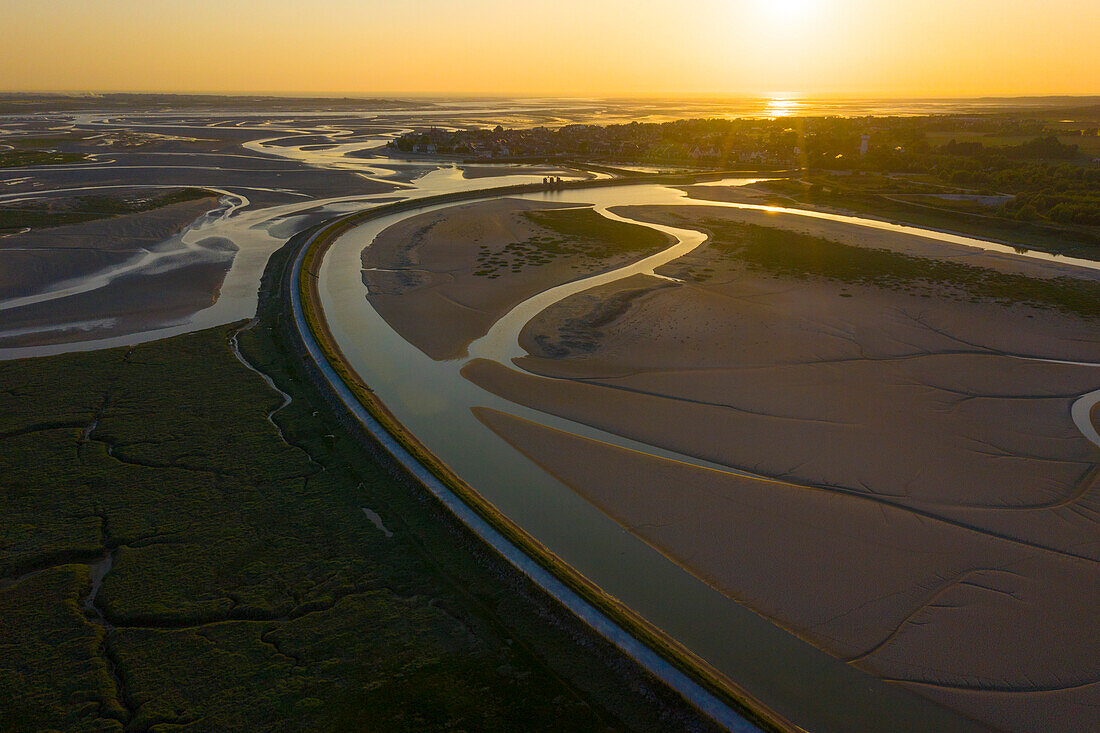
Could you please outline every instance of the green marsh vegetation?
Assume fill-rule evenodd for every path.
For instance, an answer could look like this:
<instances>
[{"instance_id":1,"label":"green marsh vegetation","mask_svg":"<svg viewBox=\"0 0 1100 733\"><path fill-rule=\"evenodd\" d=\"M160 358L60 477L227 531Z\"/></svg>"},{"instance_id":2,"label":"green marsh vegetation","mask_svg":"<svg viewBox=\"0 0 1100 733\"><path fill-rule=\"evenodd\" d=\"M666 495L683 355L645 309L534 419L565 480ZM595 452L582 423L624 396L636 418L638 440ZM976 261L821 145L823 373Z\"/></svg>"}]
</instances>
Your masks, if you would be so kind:
<instances>
[{"instance_id":1,"label":"green marsh vegetation","mask_svg":"<svg viewBox=\"0 0 1100 733\"><path fill-rule=\"evenodd\" d=\"M1052 308L1087 318L1100 318L1100 282L1067 277L1041 278L1001 272L958 262L938 260L889 250L860 247L774 228L705 218L696 224L712 232L711 246L725 256L750 268L786 277L827 279L841 282L923 293L941 292L958 298L993 301L1007 305L1018 304L1041 308ZM705 280L710 273L703 272L696 278Z\"/></svg>"},{"instance_id":2,"label":"green marsh vegetation","mask_svg":"<svg viewBox=\"0 0 1100 733\"><path fill-rule=\"evenodd\" d=\"M0 168L16 168L76 164L89 161L89 157L83 152L71 149L74 144L78 145L89 140L89 135L84 133L70 132L62 134L37 137L12 135L3 137L0 147Z\"/></svg>"},{"instance_id":3,"label":"green marsh vegetation","mask_svg":"<svg viewBox=\"0 0 1100 733\"><path fill-rule=\"evenodd\" d=\"M774 205L785 206L801 204L836 208L878 218L917 226L951 231L970 236L1021 245L1026 248L1094 259L1100 256L1100 231L1094 226L1067 225L1035 218L1021 218L1001 214L1005 206L992 207L965 200L931 197L930 193L978 195L972 190L929 188L929 178L925 176L888 176L872 174L864 176L844 176L812 174L797 180L777 180L755 184L756 188L775 194Z\"/></svg>"},{"instance_id":4,"label":"green marsh vegetation","mask_svg":"<svg viewBox=\"0 0 1100 733\"><path fill-rule=\"evenodd\" d=\"M0 231L27 228L38 229L61 226L155 210L170 205L220 196L216 193L202 188L185 188L178 190L144 197L126 196L91 195L60 199L32 200L0 205Z\"/></svg>"},{"instance_id":5,"label":"green marsh vegetation","mask_svg":"<svg viewBox=\"0 0 1100 733\"><path fill-rule=\"evenodd\" d=\"M85 155L81 153L61 152L52 150L15 149L13 150L0 150L0 168L15 168L70 164L83 162L87 159Z\"/></svg>"},{"instance_id":6,"label":"green marsh vegetation","mask_svg":"<svg viewBox=\"0 0 1100 733\"><path fill-rule=\"evenodd\" d=\"M7 730L527 730L692 729L656 695L639 694L600 644L578 634L498 570L424 498L379 467L311 392L282 349L277 303L265 302L263 320L239 336L241 349L294 398L290 405L234 357L227 342L236 327L225 327L134 347L0 364L0 622L0 728ZM364 507L380 515L390 537L366 517ZM111 564L99 587L91 579L106 559Z\"/></svg>"}]
</instances>

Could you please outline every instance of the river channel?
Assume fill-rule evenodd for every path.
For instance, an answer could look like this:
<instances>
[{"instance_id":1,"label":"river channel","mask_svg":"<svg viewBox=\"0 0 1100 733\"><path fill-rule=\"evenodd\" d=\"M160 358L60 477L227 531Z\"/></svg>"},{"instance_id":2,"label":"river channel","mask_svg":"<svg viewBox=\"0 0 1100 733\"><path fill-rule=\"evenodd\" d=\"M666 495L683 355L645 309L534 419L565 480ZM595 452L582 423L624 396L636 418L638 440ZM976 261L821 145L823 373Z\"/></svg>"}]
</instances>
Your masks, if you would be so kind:
<instances>
[{"instance_id":1,"label":"river channel","mask_svg":"<svg viewBox=\"0 0 1100 733\"><path fill-rule=\"evenodd\" d=\"M469 357L437 362L404 340L371 308L362 278L361 253L381 231L409 216L444 207L438 206L369 221L341 236L326 253L320 276L321 304L334 337L353 368L411 432L494 505L560 557L780 713L811 730L847 730L856 721L863 730L923 729L935 723L939 730L968 729L973 725L907 691L880 681L809 645L704 583L644 543L508 445L477 420L470 408L487 407L572 433L656 455L727 471L731 469L631 440L509 402L483 390L461 377L460 370L472 358L488 358L515 369L512 359L525 353L517 342L520 329L538 312L570 295L635 274L645 273L696 248L705 238L696 231L636 222L672 235L677 242L664 251L627 266L551 288L518 304L469 348ZM767 210L913 234L958 245L1019 254L1013 247L875 220L803 210L685 199L683 192L659 185L643 185L527 194L520 199L595 206L600 214L624 221L633 221L606 211L612 206L685 204ZM1059 257L1058 262L1096 270L1098 263ZM1055 259L1043 253L1028 253L1039 260ZM726 185L747 184L752 180L729 180Z\"/></svg>"}]
</instances>

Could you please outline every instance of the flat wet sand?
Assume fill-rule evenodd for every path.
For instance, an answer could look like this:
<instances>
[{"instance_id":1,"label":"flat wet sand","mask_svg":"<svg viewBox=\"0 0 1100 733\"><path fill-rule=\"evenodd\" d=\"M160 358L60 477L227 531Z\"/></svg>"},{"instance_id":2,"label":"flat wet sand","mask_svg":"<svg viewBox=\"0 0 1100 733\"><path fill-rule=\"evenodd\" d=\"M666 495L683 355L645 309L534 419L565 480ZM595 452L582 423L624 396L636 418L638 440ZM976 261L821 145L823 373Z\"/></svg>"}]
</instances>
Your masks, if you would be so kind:
<instances>
[{"instance_id":1,"label":"flat wet sand","mask_svg":"<svg viewBox=\"0 0 1100 733\"><path fill-rule=\"evenodd\" d=\"M214 304L232 262L231 261L196 263L153 274L136 273L124 276L101 288L60 299L0 312L0 348L28 347L85 340L92 332L97 339L111 338L166 327ZM89 323L85 320L90 314L95 319Z\"/></svg>"},{"instance_id":2,"label":"flat wet sand","mask_svg":"<svg viewBox=\"0 0 1100 733\"><path fill-rule=\"evenodd\" d=\"M0 310L0 348L32 347L86 340L93 333L95 338L111 338L171 325L215 303L236 250L231 243L211 240L195 251L184 250L173 237L217 204L216 196L163 207L150 211L61 227L38 230L0 242L0 263L11 264L5 295L9 298L25 297L90 278L132 262L151 251L168 251L177 246L180 251L153 267L118 276L96 288Z\"/></svg>"},{"instance_id":3,"label":"flat wet sand","mask_svg":"<svg viewBox=\"0 0 1100 733\"><path fill-rule=\"evenodd\" d=\"M849 663L1009 731L1079 729L1100 697L1095 665L1100 623L1100 498L1097 494L1099 451L1072 422L1069 406L1084 393L1100 388L1100 368L1049 360L1100 362L1095 320L1053 308L966 297L947 287L873 284L793 277L746 266L711 243L658 271L680 282L639 276L574 296L541 313L522 333L524 373L481 359L464 368L466 378L512 401L733 469L714 470L626 450L491 411L476 410L479 419L531 459L632 532L722 592ZM698 216L769 222L808 233L843 236L846 243L966 262L1008 274L1041 278L1066 277L1068 267L979 252L911 236L758 213L684 207L617 208L618 213L682 227Z\"/></svg>"},{"instance_id":4,"label":"flat wet sand","mask_svg":"<svg viewBox=\"0 0 1100 733\"><path fill-rule=\"evenodd\" d=\"M986 722L1008 730L1078 730L1098 698L1093 666L1100 649L1095 633L1098 603L1095 563L1044 552L872 500L770 480L755 480L654 457L564 433L496 412L478 411L478 417L507 441L631 531L709 583L785 628L851 663Z\"/></svg>"},{"instance_id":5,"label":"flat wet sand","mask_svg":"<svg viewBox=\"0 0 1100 733\"><path fill-rule=\"evenodd\" d=\"M181 231L203 214L217 207L218 197L211 197L168 205L154 210L64 226L38 229L0 239L0 301L40 292L55 283L83 277L124 262L145 250L153 248Z\"/></svg>"}]
</instances>

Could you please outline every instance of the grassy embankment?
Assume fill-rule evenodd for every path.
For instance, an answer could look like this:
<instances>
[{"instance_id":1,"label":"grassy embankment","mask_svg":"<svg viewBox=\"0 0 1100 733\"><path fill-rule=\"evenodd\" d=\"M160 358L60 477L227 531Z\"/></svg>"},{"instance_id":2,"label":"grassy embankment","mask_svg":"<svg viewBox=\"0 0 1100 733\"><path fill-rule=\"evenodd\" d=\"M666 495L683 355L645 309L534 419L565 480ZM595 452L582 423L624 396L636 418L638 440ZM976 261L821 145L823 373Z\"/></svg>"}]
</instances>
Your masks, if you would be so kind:
<instances>
[{"instance_id":1,"label":"grassy embankment","mask_svg":"<svg viewBox=\"0 0 1100 733\"><path fill-rule=\"evenodd\" d=\"M693 727L668 698L635 691L647 683L616 667L604 647L578 636L521 587L502 579L442 514L376 464L292 369L279 329L280 304L266 301L260 325L239 335L243 351L295 398L268 421L283 399L231 355L229 326L135 347L0 363L0 705L0 729L7 730L534 730L673 730ZM91 592L91 570L106 557L112 564L96 594ZM391 537L373 525L363 507L379 513Z\"/></svg>"},{"instance_id":2,"label":"grassy embankment","mask_svg":"<svg viewBox=\"0 0 1100 733\"><path fill-rule=\"evenodd\" d=\"M498 510L433 454L411 433L406 429L348 365L324 319L317 286L320 264L325 250L345 229L368 218L361 216L339 222L320 233L303 257L299 287L305 320L329 364L365 408L414 458L514 545L553 574L582 597L682 671L764 729L771 730L794 730L792 726L752 698L736 684L589 580L559 558ZM589 231L592 223L584 218L577 220L559 218L553 222L564 232Z\"/></svg>"},{"instance_id":3,"label":"grassy embankment","mask_svg":"<svg viewBox=\"0 0 1100 733\"><path fill-rule=\"evenodd\" d=\"M0 150L0 168L14 168L72 164L87 161L87 156L81 153L62 152L51 150L15 149L11 150Z\"/></svg>"},{"instance_id":4,"label":"grassy embankment","mask_svg":"<svg viewBox=\"0 0 1100 733\"><path fill-rule=\"evenodd\" d=\"M636 256L659 249L670 241L665 235L649 228L610 220L590 208L538 210L527 211L522 214L547 233L521 241L509 243L500 252L492 253L483 245L476 256L479 268L473 275L496 279L505 271L517 273L529 267L537 267L547 264L560 257L582 257L586 265L595 266L612 257L625 256Z\"/></svg>"},{"instance_id":5,"label":"grassy embankment","mask_svg":"<svg viewBox=\"0 0 1100 733\"><path fill-rule=\"evenodd\" d=\"M754 186L775 195L774 205L837 209L869 217L932 229L948 231L1018 247L1090 259L1100 259L1100 231L1096 227L1070 226L1014 220L997 216L995 209L929 197L914 198L913 194L940 193L937 188L909 184L892 177L874 176L815 176L805 181L791 179L759 183Z\"/></svg>"},{"instance_id":6,"label":"grassy embankment","mask_svg":"<svg viewBox=\"0 0 1100 733\"><path fill-rule=\"evenodd\" d=\"M954 261L937 260L889 250L861 247L768 227L730 222L724 219L684 219L684 225L702 229L710 234L710 247L751 268L786 277L803 278L819 277L841 282L903 290L922 295L945 294L960 300L997 302L1006 305L1017 304L1040 308L1052 308L1086 318L1100 317L1100 282L1067 277L1042 278L1002 272ZM710 273L702 270L692 276L698 280L706 280Z\"/></svg>"},{"instance_id":7,"label":"grassy embankment","mask_svg":"<svg viewBox=\"0 0 1100 733\"><path fill-rule=\"evenodd\" d=\"M26 228L39 229L69 225L90 221L150 211L170 205L208 198L217 198L220 194L202 188L186 188L149 197L92 195L72 198L23 201L10 204L0 204L0 232Z\"/></svg>"}]
</instances>

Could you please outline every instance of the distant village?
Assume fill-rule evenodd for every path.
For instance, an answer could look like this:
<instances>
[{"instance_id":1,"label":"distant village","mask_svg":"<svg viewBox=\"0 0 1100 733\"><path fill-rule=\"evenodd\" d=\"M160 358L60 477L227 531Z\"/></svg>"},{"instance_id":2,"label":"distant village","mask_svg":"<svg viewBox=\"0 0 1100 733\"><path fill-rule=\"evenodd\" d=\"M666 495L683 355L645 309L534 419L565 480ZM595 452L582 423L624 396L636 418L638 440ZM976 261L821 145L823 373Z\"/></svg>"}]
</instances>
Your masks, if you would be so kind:
<instances>
[{"instance_id":1,"label":"distant village","mask_svg":"<svg viewBox=\"0 0 1100 733\"><path fill-rule=\"evenodd\" d=\"M935 117L785 118L754 120L699 119L660 123L634 123L608 126L577 124L553 128L444 130L433 128L406 133L389 144L405 153L454 156L475 161L524 162L570 159L623 164L673 165L721 168L751 167L759 169L800 167L866 169L870 170L927 168L926 158L950 143L949 135L956 134L969 141L974 135L1040 137L1051 133L1044 121L992 116L939 116ZM1045 151L1066 160L1081 157L1072 144ZM1086 127L1057 133L1097 137L1097 127Z\"/></svg>"},{"instance_id":2,"label":"distant village","mask_svg":"<svg viewBox=\"0 0 1100 733\"><path fill-rule=\"evenodd\" d=\"M1100 106L1075 110L1006 114L842 118L704 119L611 125L572 124L557 128L445 130L433 127L403 134L388 145L410 155L451 156L470 162L534 162L602 164L608 166L770 171L798 169L809 175L851 176L884 190L904 187L985 196L1004 202L997 214L1027 220L1047 220L1068 224L1100 225Z\"/></svg>"},{"instance_id":3,"label":"distant village","mask_svg":"<svg viewBox=\"0 0 1100 733\"><path fill-rule=\"evenodd\" d=\"M537 127L525 129L506 129L500 126L493 129L454 131L432 129L407 133L389 144L404 152L456 156L477 160L513 161L546 160L582 157L586 160L627 163L691 163L707 166L735 162L764 166L782 167L792 163L792 156L779 139L765 142L746 138L737 150L728 149L717 139L725 133L716 132L688 140L668 135L672 131L661 125L635 124L606 126L575 124L557 128Z\"/></svg>"}]
</instances>

